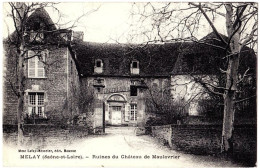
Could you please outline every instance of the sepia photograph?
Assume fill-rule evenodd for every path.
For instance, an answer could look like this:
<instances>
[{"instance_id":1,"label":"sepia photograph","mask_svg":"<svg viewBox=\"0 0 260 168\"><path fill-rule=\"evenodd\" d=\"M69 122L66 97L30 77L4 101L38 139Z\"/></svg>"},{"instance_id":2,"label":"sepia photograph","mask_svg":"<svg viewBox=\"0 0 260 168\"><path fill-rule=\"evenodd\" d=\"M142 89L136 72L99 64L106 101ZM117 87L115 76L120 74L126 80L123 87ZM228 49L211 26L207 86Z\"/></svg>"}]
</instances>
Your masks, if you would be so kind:
<instances>
[{"instance_id":1,"label":"sepia photograph","mask_svg":"<svg viewBox=\"0 0 260 168\"><path fill-rule=\"evenodd\" d=\"M178 1L156 2L62 2L55 1L42 2L2 2L2 9L2 125L2 167L153 167L157 168L202 167L257 167L257 83L258 27L258 2L182 2Z\"/></svg>"}]
</instances>

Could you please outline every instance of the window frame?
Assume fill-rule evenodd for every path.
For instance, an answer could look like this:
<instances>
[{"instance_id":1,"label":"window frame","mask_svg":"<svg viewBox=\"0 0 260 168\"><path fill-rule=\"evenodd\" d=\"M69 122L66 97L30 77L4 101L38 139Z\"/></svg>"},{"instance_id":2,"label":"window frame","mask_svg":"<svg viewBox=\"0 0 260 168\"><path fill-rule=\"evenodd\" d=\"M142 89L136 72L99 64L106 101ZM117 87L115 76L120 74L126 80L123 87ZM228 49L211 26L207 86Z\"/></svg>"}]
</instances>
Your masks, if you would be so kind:
<instances>
[{"instance_id":1,"label":"window frame","mask_svg":"<svg viewBox=\"0 0 260 168\"><path fill-rule=\"evenodd\" d=\"M27 54L28 60L27 64L28 72L28 78L46 78L46 75L44 62L46 62L46 58L49 54L49 52L50 51L46 50L40 52L41 56L40 55L41 59L40 60L39 56L32 56L37 53L36 52L32 50L28 50ZM39 75L41 71L42 73L42 74L40 77ZM31 64L33 63L34 65ZM31 53L33 54L30 54ZM31 57L33 58L30 58ZM34 74L31 74L32 73Z\"/></svg>"},{"instance_id":2,"label":"window frame","mask_svg":"<svg viewBox=\"0 0 260 168\"><path fill-rule=\"evenodd\" d=\"M122 106L111 106L113 111L122 111Z\"/></svg>"},{"instance_id":3,"label":"window frame","mask_svg":"<svg viewBox=\"0 0 260 168\"><path fill-rule=\"evenodd\" d=\"M43 92L28 92L28 114L30 117L34 117L37 116L39 118L47 118L45 114L45 93ZM40 114L39 115L40 108L41 110ZM31 112L30 110L31 108ZM32 103L33 102L35 103Z\"/></svg>"},{"instance_id":4,"label":"window frame","mask_svg":"<svg viewBox=\"0 0 260 168\"><path fill-rule=\"evenodd\" d=\"M141 63L137 60L136 59L132 60L132 61L130 65L130 69L131 75L139 75L140 71L140 64L138 63Z\"/></svg>"},{"instance_id":5,"label":"window frame","mask_svg":"<svg viewBox=\"0 0 260 168\"><path fill-rule=\"evenodd\" d=\"M103 63L102 59L95 59L94 66L94 73L98 73L99 74L103 73ZM98 66L99 65L101 66Z\"/></svg>"},{"instance_id":6,"label":"window frame","mask_svg":"<svg viewBox=\"0 0 260 168\"><path fill-rule=\"evenodd\" d=\"M131 68L135 69L139 69L139 61L137 60L133 60L131 64ZM136 67L134 67L134 63L136 63Z\"/></svg>"},{"instance_id":7,"label":"window frame","mask_svg":"<svg viewBox=\"0 0 260 168\"><path fill-rule=\"evenodd\" d=\"M103 66L103 61L100 59L96 59L95 62L95 67L98 68L102 68ZM98 62L100 65L101 66L98 66Z\"/></svg>"},{"instance_id":8,"label":"window frame","mask_svg":"<svg viewBox=\"0 0 260 168\"><path fill-rule=\"evenodd\" d=\"M136 103L132 103L131 105L130 103L130 121L137 121L137 104Z\"/></svg>"}]
</instances>

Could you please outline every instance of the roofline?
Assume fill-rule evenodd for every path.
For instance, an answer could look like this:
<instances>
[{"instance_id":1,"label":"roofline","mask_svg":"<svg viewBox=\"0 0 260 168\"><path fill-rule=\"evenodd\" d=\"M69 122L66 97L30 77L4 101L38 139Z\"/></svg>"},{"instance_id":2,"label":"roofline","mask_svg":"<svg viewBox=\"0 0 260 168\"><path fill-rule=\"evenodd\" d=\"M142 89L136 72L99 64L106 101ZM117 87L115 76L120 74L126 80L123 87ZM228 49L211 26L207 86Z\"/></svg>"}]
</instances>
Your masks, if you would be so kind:
<instances>
[{"instance_id":1,"label":"roofline","mask_svg":"<svg viewBox=\"0 0 260 168\"><path fill-rule=\"evenodd\" d=\"M172 76L170 75L105 75L99 74L95 75L91 74L93 75L85 75L81 76L81 78L96 77L112 77L127 78L169 78Z\"/></svg>"}]
</instances>

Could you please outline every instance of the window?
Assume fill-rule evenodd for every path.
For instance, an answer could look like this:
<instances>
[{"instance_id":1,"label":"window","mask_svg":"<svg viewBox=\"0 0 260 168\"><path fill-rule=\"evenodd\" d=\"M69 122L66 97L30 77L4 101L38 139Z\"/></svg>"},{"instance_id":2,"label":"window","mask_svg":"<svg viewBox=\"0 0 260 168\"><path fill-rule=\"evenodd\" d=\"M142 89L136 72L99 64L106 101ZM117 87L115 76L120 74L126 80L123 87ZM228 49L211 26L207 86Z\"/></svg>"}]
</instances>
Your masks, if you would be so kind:
<instances>
[{"instance_id":1,"label":"window","mask_svg":"<svg viewBox=\"0 0 260 168\"><path fill-rule=\"evenodd\" d=\"M140 74L139 73L139 62L135 60L133 62L132 60L130 71L131 69L131 74L136 75Z\"/></svg>"},{"instance_id":2,"label":"window","mask_svg":"<svg viewBox=\"0 0 260 168\"><path fill-rule=\"evenodd\" d=\"M137 96L137 87L132 85L130 87L130 96Z\"/></svg>"},{"instance_id":3,"label":"window","mask_svg":"<svg viewBox=\"0 0 260 168\"><path fill-rule=\"evenodd\" d=\"M28 77L31 78L44 78L45 76L45 72L44 63L46 59L47 52L46 51L38 52L39 53L32 51L28 51ZM31 57L33 58L30 58Z\"/></svg>"},{"instance_id":4,"label":"window","mask_svg":"<svg viewBox=\"0 0 260 168\"><path fill-rule=\"evenodd\" d=\"M31 118L32 117L47 118L46 117L44 113L44 93L29 93L29 99L28 110L28 114Z\"/></svg>"},{"instance_id":5,"label":"window","mask_svg":"<svg viewBox=\"0 0 260 168\"><path fill-rule=\"evenodd\" d=\"M96 63L96 67L101 67L101 61L99 59Z\"/></svg>"},{"instance_id":6,"label":"window","mask_svg":"<svg viewBox=\"0 0 260 168\"><path fill-rule=\"evenodd\" d=\"M121 111L121 106L112 106L112 110L115 111Z\"/></svg>"},{"instance_id":7,"label":"window","mask_svg":"<svg viewBox=\"0 0 260 168\"><path fill-rule=\"evenodd\" d=\"M137 104L131 104L130 107L130 120L135 121L137 120Z\"/></svg>"},{"instance_id":8,"label":"window","mask_svg":"<svg viewBox=\"0 0 260 168\"><path fill-rule=\"evenodd\" d=\"M135 61L133 61L132 66L134 68L138 68L138 63Z\"/></svg>"},{"instance_id":9,"label":"window","mask_svg":"<svg viewBox=\"0 0 260 168\"><path fill-rule=\"evenodd\" d=\"M101 59L97 59L96 61L95 59L95 63L94 72L97 73L102 73L103 71L103 63Z\"/></svg>"},{"instance_id":10,"label":"window","mask_svg":"<svg viewBox=\"0 0 260 168\"><path fill-rule=\"evenodd\" d=\"M30 32L30 42L42 42L44 38L44 34L41 32Z\"/></svg>"}]
</instances>

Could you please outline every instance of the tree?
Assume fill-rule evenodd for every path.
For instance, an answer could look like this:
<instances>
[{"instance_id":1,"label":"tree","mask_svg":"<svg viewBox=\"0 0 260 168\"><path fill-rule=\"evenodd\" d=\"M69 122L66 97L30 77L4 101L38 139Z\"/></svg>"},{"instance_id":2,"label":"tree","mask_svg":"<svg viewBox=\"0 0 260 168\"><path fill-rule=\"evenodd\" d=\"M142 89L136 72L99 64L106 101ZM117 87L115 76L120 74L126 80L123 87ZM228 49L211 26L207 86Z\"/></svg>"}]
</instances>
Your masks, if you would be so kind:
<instances>
[{"instance_id":1,"label":"tree","mask_svg":"<svg viewBox=\"0 0 260 168\"><path fill-rule=\"evenodd\" d=\"M146 125L153 126L153 125L157 125L176 124L178 120L179 121L186 115L184 101L174 100L170 92L171 92L170 87L170 80L166 82L165 81L166 86L159 87L157 83L149 84L145 83L146 89L145 96L146 111L150 117L147 122Z\"/></svg>"},{"instance_id":2,"label":"tree","mask_svg":"<svg viewBox=\"0 0 260 168\"><path fill-rule=\"evenodd\" d=\"M240 65L241 55L249 48L256 49L258 24L257 17L258 8L257 3L175 3L148 3L144 4L133 4L133 16L137 16L139 20L138 24L143 26L137 31L133 32L133 35L136 35L136 39L141 37L146 40L146 44L153 42L171 42L176 41L181 42L190 41L198 43L209 47L213 47L218 49L225 54L223 58L225 62L223 67L219 66L219 71L225 75L224 84L223 86L218 86L210 82L206 82L197 77L193 79L210 92L223 97L224 110L224 114L222 134L222 141L221 150L223 153L232 154L233 145L234 116L236 108L236 103L255 97L255 95L237 100L239 91L237 86L242 82L246 82L250 72L254 77L255 73L255 69L247 69L241 72L242 69ZM212 39L215 43L210 43L206 40L197 38L205 29L207 24L214 32ZM215 25L225 25L226 37L220 33L220 29Z\"/></svg>"},{"instance_id":3,"label":"tree","mask_svg":"<svg viewBox=\"0 0 260 168\"><path fill-rule=\"evenodd\" d=\"M92 10L84 13L78 18L69 26L63 25L67 28L57 28L53 22L51 21L48 23L40 23L38 27L34 27L31 22L34 21L29 17L34 14L40 10L44 11L44 8L51 8L57 12L58 12L60 18L62 16L61 12L55 6L57 3L46 2L48 3L40 2L33 2L29 3L19 2L9 2L10 11L9 15L14 23L14 27L15 31L9 35L6 41L15 51L16 58L15 62L17 62L15 73L15 79L13 83L9 80L14 92L17 96L17 113L18 135L18 145L21 145L23 142L23 130L24 118L23 120L24 106L25 82L24 65L25 61L29 60L36 57L44 64L46 64L43 58L43 53L47 47L51 44L56 44L58 45L63 44L70 45L70 40L72 29L78 23L79 19L97 10L97 9ZM43 39L43 34L47 34L49 35L47 40ZM45 16L43 11L44 19L51 20L47 14ZM27 54L29 50L35 51L32 55ZM18 88L16 91L16 87Z\"/></svg>"}]
</instances>

